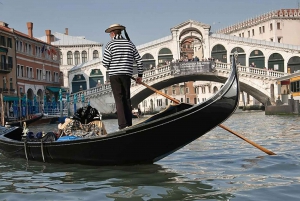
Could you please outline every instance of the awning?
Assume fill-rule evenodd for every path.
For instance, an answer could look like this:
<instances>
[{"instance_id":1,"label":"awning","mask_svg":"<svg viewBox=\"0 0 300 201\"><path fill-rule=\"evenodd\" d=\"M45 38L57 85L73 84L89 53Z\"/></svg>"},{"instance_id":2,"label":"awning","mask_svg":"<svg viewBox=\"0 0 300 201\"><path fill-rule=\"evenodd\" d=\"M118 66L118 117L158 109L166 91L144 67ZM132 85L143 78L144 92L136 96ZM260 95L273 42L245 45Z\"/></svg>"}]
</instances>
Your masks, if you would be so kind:
<instances>
[{"instance_id":1,"label":"awning","mask_svg":"<svg viewBox=\"0 0 300 201\"><path fill-rule=\"evenodd\" d=\"M59 93L60 88L62 91L62 92L66 92L66 89L59 87L46 87L46 89L54 93Z\"/></svg>"},{"instance_id":2,"label":"awning","mask_svg":"<svg viewBox=\"0 0 300 201\"><path fill-rule=\"evenodd\" d=\"M8 48L0 47L0 52L8 53L6 52L8 52Z\"/></svg>"},{"instance_id":3,"label":"awning","mask_svg":"<svg viewBox=\"0 0 300 201\"><path fill-rule=\"evenodd\" d=\"M19 97L8 96L4 96L3 99L5 101L19 101Z\"/></svg>"}]
</instances>

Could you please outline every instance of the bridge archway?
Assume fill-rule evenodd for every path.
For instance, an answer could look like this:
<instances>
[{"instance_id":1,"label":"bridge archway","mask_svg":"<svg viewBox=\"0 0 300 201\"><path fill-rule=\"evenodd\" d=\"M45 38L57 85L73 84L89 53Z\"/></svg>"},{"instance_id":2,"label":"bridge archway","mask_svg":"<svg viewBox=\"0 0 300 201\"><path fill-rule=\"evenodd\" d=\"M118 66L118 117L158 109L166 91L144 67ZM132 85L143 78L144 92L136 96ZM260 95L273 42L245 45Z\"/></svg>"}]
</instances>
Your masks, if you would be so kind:
<instances>
[{"instance_id":1,"label":"bridge archway","mask_svg":"<svg viewBox=\"0 0 300 201\"><path fill-rule=\"evenodd\" d=\"M254 50L250 53L249 60L249 65L253 62L256 66L258 68L263 68L261 69L265 68L265 57L262 51L258 50Z\"/></svg>"},{"instance_id":2,"label":"bridge archway","mask_svg":"<svg viewBox=\"0 0 300 201\"><path fill-rule=\"evenodd\" d=\"M284 72L284 60L281 54L277 53L274 53L270 55L268 62L268 69L274 70L277 71Z\"/></svg>"},{"instance_id":3,"label":"bridge archway","mask_svg":"<svg viewBox=\"0 0 300 201\"><path fill-rule=\"evenodd\" d=\"M232 61L232 56L235 55L233 54L237 52L238 53L237 62L238 63L240 63L240 65L245 66L246 66L246 54L243 48L239 47L236 47L231 50L230 61Z\"/></svg>"},{"instance_id":4,"label":"bridge archway","mask_svg":"<svg viewBox=\"0 0 300 201\"><path fill-rule=\"evenodd\" d=\"M89 80L89 84L90 88L96 87L98 83L100 84L104 84L104 77L100 69L92 69L90 75Z\"/></svg>"},{"instance_id":5,"label":"bridge archway","mask_svg":"<svg viewBox=\"0 0 300 201\"><path fill-rule=\"evenodd\" d=\"M148 84L154 88L158 90L161 90L168 87L179 83L191 81L208 81L221 83L225 83L228 78L227 75L223 76L219 76L214 74L211 75L207 74L192 74L194 75L185 76L181 76L171 77L166 79L162 79L154 80ZM266 94L265 92L259 91L261 90L254 87L256 86L252 84L254 83L248 83L248 77L246 77L240 76L240 90L245 92L260 102L264 104L269 97L271 97L271 101L274 93L274 89L272 89ZM138 87L132 95L131 99L133 107L134 106L136 106L153 93L153 91L149 89L142 86L138 86ZM217 87L213 87L213 92L215 93L219 90Z\"/></svg>"},{"instance_id":6,"label":"bridge archway","mask_svg":"<svg viewBox=\"0 0 300 201\"><path fill-rule=\"evenodd\" d=\"M72 82L72 93L75 93L82 90L86 90L87 89L87 85L85 77L84 78L83 74L76 74L73 79Z\"/></svg>"},{"instance_id":7,"label":"bridge archway","mask_svg":"<svg viewBox=\"0 0 300 201\"><path fill-rule=\"evenodd\" d=\"M296 71L300 70L300 57L298 56L294 56L290 58L287 65L288 67L288 71L286 72L290 73L294 73Z\"/></svg>"},{"instance_id":8,"label":"bridge archway","mask_svg":"<svg viewBox=\"0 0 300 201\"><path fill-rule=\"evenodd\" d=\"M152 67L155 67L156 65L155 60L152 54L148 53L147 53L143 55L142 58L143 67L148 70L149 69Z\"/></svg>"},{"instance_id":9,"label":"bridge archway","mask_svg":"<svg viewBox=\"0 0 300 201\"><path fill-rule=\"evenodd\" d=\"M27 97L27 99L32 101L34 96L34 93L32 89L30 87L27 91L27 95L26 93Z\"/></svg>"},{"instance_id":10,"label":"bridge archway","mask_svg":"<svg viewBox=\"0 0 300 201\"><path fill-rule=\"evenodd\" d=\"M167 61L172 61L173 57L172 51L168 48L163 48L159 51L158 56L158 64L161 64Z\"/></svg>"},{"instance_id":11,"label":"bridge archway","mask_svg":"<svg viewBox=\"0 0 300 201\"><path fill-rule=\"evenodd\" d=\"M214 86L213 91L214 94L217 93L218 89L217 86Z\"/></svg>"},{"instance_id":12,"label":"bridge archway","mask_svg":"<svg viewBox=\"0 0 300 201\"><path fill-rule=\"evenodd\" d=\"M219 60L220 62L227 63L227 52L226 48L222 45L220 44L215 45L212 49L211 53L211 57L215 59L215 60Z\"/></svg>"}]
</instances>

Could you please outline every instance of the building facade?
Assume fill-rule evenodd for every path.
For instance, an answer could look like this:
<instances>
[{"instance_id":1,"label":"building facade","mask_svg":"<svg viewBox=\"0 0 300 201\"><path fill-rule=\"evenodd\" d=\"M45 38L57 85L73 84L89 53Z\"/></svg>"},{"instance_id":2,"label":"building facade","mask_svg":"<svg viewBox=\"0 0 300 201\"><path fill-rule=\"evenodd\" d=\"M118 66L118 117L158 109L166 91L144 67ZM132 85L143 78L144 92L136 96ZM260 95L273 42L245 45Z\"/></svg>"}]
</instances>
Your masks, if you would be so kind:
<instances>
[{"instance_id":1,"label":"building facade","mask_svg":"<svg viewBox=\"0 0 300 201\"><path fill-rule=\"evenodd\" d=\"M60 89L62 83L59 76L60 75L59 64L59 49L50 43L50 38L51 30L44 31L47 33L48 39L47 43L38 39L33 36L33 23L28 21L27 26L28 30L28 34L23 33L15 30L16 42L16 59L17 65L16 69L17 77L18 95L21 96L25 95L30 100L34 100L34 97L40 103L44 101L44 96L47 96L46 100L50 101L54 96L57 101L58 93L58 89Z\"/></svg>"},{"instance_id":2,"label":"building facade","mask_svg":"<svg viewBox=\"0 0 300 201\"><path fill-rule=\"evenodd\" d=\"M90 61L96 59L96 60L102 58L102 50L103 44L94 41L88 40L83 36L73 36L69 35L69 31L67 27L64 33L54 32L56 33L51 34L51 44L59 48L60 66L61 76L63 79L63 86L68 88L72 88L71 84L74 83L75 86L73 88L77 88L81 85L76 83L83 81L81 79L77 80L76 76L69 80L69 72L73 67ZM44 41L47 41L47 35L39 38ZM104 83L104 79L100 79L100 83ZM87 89L84 86L82 87Z\"/></svg>"},{"instance_id":3,"label":"building facade","mask_svg":"<svg viewBox=\"0 0 300 201\"><path fill-rule=\"evenodd\" d=\"M10 103L6 105L6 109L5 110L7 111L11 104L11 101L16 100L18 96L17 95L17 88L16 65L16 57L15 40L15 36L14 29L8 27L8 24L5 23L0 21L0 91L3 95L3 101L6 102L10 102Z\"/></svg>"}]
</instances>

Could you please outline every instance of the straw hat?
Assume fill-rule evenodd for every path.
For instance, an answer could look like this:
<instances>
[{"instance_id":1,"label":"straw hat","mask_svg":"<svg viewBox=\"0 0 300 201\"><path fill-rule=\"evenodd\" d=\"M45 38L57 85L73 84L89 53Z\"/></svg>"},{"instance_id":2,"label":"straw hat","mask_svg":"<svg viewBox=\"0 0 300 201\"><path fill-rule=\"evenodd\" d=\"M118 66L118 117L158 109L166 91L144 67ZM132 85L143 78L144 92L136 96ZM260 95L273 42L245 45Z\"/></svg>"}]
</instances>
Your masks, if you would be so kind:
<instances>
[{"instance_id":1,"label":"straw hat","mask_svg":"<svg viewBox=\"0 0 300 201\"><path fill-rule=\"evenodd\" d=\"M118 24L111 24L113 25L109 25L111 26L105 30L106 33L110 33L111 31L118 30L124 30L125 28L125 26Z\"/></svg>"}]
</instances>

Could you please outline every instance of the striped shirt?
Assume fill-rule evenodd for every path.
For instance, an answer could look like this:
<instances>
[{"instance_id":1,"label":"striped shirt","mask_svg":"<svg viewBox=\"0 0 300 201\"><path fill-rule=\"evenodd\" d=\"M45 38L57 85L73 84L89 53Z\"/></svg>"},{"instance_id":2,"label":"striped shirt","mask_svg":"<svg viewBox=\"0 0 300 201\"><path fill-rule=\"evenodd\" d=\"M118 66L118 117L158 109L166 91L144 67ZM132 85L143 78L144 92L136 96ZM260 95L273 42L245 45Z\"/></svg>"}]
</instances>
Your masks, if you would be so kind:
<instances>
[{"instance_id":1,"label":"striped shirt","mask_svg":"<svg viewBox=\"0 0 300 201\"><path fill-rule=\"evenodd\" d=\"M143 71L143 67L141 58L135 46L132 42L125 39L120 35L116 35L113 39L113 40L108 43L105 48L103 60L102 62L104 67L108 69L109 76L120 75L127 75L132 76L133 72L133 61L135 60L137 65L138 75L140 77L142 77Z\"/></svg>"}]
</instances>

